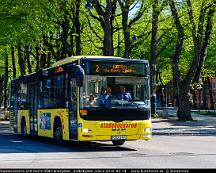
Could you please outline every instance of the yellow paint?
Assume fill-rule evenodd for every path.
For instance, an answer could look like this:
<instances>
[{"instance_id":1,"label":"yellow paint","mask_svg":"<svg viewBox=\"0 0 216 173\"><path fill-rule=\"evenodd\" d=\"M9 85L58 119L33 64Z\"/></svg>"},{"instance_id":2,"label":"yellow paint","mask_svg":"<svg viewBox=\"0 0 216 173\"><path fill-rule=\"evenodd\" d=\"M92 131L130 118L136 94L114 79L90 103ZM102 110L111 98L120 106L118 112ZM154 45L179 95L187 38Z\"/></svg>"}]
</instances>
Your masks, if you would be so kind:
<instances>
[{"instance_id":1,"label":"yellow paint","mask_svg":"<svg viewBox=\"0 0 216 173\"><path fill-rule=\"evenodd\" d=\"M138 121L124 121L119 123L111 121L88 121L81 119L78 115L78 124L83 124L78 129L78 141L110 141L112 136L126 136L126 140L151 140L151 131L144 132L144 128L152 128L151 120ZM57 116L61 119L63 135L63 140L69 140L69 118L68 109L40 109L37 111L38 121L38 135L40 136L53 138L54 121ZM23 116L26 120L27 134L30 134L30 125L29 110L18 110L18 133L21 133L21 120ZM42 120L43 116L48 116L46 115L50 116L50 126L42 126Z\"/></svg>"},{"instance_id":2,"label":"yellow paint","mask_svg":"<svg viewBox=\"0 0 216 173\"><path fill-rule=\"evenodd\" d=\"M119 123L111 121L86 121L80 118L78 118L78 122L82 124L82 125L78 130L78 140L81 141L107 141L111 140L111 136L126 136L126 140L140 140L138 139L146 140L150 140L151 138L151 131L145 132L144 131L145 128L151 128L151 120L135 121L124 121ZM104 126L104 124L111 124L111 126ZM111 127L109 128L103 128L105 127Z\"/></svg>"},{"instance_id":3,"label":"yellow paint","mask_svg":"<svg viewBox=\"0 0 216 173\"><path fill-rule=\"evenodd\" d=\"M21 123L22 117L24 117L26 122L27 134L30 134L30 111L28 110L18 110L18 116L17 123L18 129L18 133L21 133Z\"/></svg>"},{"instance_id":4,"label":"yellow paint","mask_svg":"<svg viewBox=\"0 0 216 173\"><path fill-rule=\"evenodd\" d=\"M65 140L69 140L69 119L68 110L66 109L40 109L37 111L38 115L38 135L40 136L53 138L54 123L55 117L59 117L61 120L62 125L63 139ZM47 129L43 127L42 122L42 117L47 114L50 115L50 129Z\"/></svg>"}]
</instances>

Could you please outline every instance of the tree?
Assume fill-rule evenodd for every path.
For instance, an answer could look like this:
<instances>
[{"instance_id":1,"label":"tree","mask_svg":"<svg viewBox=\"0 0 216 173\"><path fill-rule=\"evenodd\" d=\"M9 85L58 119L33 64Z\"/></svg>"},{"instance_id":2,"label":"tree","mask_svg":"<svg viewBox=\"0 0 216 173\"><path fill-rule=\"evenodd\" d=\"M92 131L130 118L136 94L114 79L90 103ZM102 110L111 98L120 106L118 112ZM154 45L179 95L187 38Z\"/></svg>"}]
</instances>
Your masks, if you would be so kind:
<instances>
[{"instance_id":1,"label":"tree","mask_svg":"<svg viewBox=\"0 0 216 173\"><path fill-rule=\"evenodd\" d=\"M163 1L161 5L160 5L158 0L154 0L152 4L152 23L151 40L151 46L150 63L150 83L151 101L151 110L152 114L155 114L156 104L155 106L156 100L156 81L157 69L156 69L158 57L157 51L158 47L158 25L159 15L163 9L166 4L166 1Z\"/></svg>"},{"instance_id":2,"label":"tree","mask_svg":"<svg viewBox=\"0 0 216 173\"><path fill-rule=\"evenodd\" d=\"M122 19L122 28L124 36L124 57L128 59L131 53L132 48L133 48L132 44L133 38L131 38L131 29L134 24L142 17L144 12L144 8L143 7L144 3L143 1L125 0L127 1L118 0L118 2L119 2L122 14L121 13ZM134 16L129 16L129 12L134 9L134 8L139 5L139 9ZM136 37L135 35L134 37Z\"/></svg>"},{"instance_id":3,"label":"tree","mask_svg":"<svg viewBox=\"0 0 216 173\"><path fill-rule=\"evenodd\" d=\"M173 18L178 34L175 52L172 57L174 73L177 84L178 92L179 103L179 107L177 112L177 116L179 120L193 120L190 110L191 109L190 96L190 90L194 80L197 73L199 74L199 67L202 67L204 62L203 60L206 55L212 28L212 18L215 12L215 1L209 1L206 3L202 1L199 15L198 26L198 30L195 23L195 19L193 15L192 5L190 0L187 0L187 5L189 21L192 26L192 37L194 45L194 56L190 67L187 72L184 78L179 67L179 61L183 44L184 36L184 29L179 18L177 9L173 0L169 0L170 10L171 8ZM206 25L204 25L205 18L206 16ZM203 32L205 29L205 33Z\"/></svg>"},{"instance_id":4,"label":"tree","mask_svg":"<svg viewBox=\"0 0 216 173\"><path fill-rule=\"evenodd\" d=\"M5 62L5 68L4 72L5 70L4 75L4 93L3 97L4 109L7 109L7 105L8 95L8 56L6 53Z\"/></svg>"},{"instance_id":5,"label":"tree","mask_svg":"<svg viewBox=\"0 0 216 173\"><path fill-rule=\"evenodd\" d=\"M12 66L13 70L12 68L13 74L13 78L16 78L16 68L15 57L14 46L11 46L11 55L12 59L11 57Z\"/></svg>"},{"instance_id":6,"label":"tree","mask_svg":"<svg viewBox=\"0 0 216 173\"><path fill-rule=\"evenodd\" d=\"M98 15L96 16L89 8L89 14L95 19L99 22L103 30L103 40L102 38L103 44L103 54L109 56L111 55L112 56L114 55L113 36L113 30L114 32L113 24L115 17L116 8L117 4L117 0L106 0L106 5L104 5L97 0L89 0L89 2L91 2Z\"/></svg>"}]
</instances>

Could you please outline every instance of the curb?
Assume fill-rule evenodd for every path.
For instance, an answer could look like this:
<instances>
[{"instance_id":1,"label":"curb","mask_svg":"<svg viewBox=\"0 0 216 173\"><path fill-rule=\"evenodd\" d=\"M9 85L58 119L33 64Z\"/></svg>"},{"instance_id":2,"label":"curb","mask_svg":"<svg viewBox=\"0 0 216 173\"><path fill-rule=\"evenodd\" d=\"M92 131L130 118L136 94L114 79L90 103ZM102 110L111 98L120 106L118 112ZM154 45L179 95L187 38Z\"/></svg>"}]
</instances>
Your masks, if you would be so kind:
<instances>
[{"instance_id":1,"label":"curb","mask_svg":"<svg viewBox=\"0 0 216 173\"><path fill-rule=\"evenodd\" d=\"M191 132L182 133L170 132L171 133L167 132L152 132L153 137L154 135L157 136L161 135L166 136L216 136L216 132L211 132L213 133L209 132L211 133L202 132L204 133L191 133L193 132L189 133Z\"/></svg>"}]
</instances>

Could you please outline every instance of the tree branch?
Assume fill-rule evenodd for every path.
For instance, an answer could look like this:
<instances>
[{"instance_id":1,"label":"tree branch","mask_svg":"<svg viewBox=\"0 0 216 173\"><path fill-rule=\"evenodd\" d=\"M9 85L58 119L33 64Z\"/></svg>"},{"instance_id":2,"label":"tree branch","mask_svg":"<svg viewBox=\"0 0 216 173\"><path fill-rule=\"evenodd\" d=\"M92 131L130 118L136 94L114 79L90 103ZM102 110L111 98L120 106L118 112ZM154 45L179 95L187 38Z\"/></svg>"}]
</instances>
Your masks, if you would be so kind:
<instances>
[{"instance_id":1,"label":"tree branch","mask_svg":"<svg viewBox=\"0 0 216 173\"><path fill-rule=\"evenodd\" d=\"M96 36L102 43L103 41L103 40L97 33L91 25L91 23L87 15L86 15L89 25L90 28Z\"/></svg>"}]
</instances>

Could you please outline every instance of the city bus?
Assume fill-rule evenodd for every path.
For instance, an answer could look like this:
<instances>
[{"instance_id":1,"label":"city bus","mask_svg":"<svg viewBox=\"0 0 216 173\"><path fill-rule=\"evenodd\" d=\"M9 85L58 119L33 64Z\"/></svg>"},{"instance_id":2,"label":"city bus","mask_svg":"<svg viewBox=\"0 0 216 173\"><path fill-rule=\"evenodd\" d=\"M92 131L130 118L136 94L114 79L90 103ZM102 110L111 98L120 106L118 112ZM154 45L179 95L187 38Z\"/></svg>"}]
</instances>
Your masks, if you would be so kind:
<instances>
[{"instance_id":1,"label":"city bus","mask_svg":"<svg viewBox=\"0 0 216 173\"><path fill-rule=\"evenodd\" d=\"M11 80L10 112L11 110L10 119L11 127L16 134L20 134L24 137L31 135L36 136L52 138L57 144L61 144L65 141L112 141L113 145L122 145L125 141L140 140L150 140L152 132L150 108L149 89L149 66L148 61L144 60L127 59L119 57L99 56L73 56L57 62L53 64L50 68L40 70L34 73ZM121 88L130 95L130 99L119 99L116 94L121 93Z\"/></svg>"}]
</instances>

